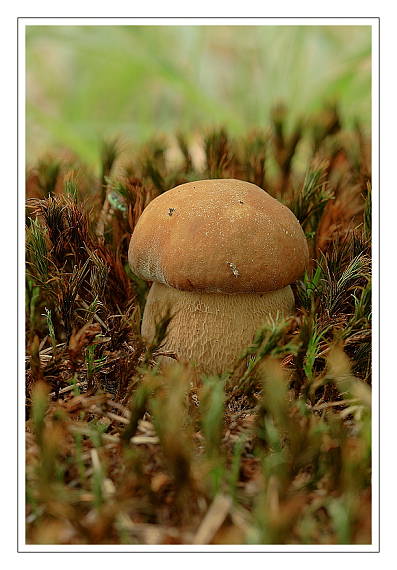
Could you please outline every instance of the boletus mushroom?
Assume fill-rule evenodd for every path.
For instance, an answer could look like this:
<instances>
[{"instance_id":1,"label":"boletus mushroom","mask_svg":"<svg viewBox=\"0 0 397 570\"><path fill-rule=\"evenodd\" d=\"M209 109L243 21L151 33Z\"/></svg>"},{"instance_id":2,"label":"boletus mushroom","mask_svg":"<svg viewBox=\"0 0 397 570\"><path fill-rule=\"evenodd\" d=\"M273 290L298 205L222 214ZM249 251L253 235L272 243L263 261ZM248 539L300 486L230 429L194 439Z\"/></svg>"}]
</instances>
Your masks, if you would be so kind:
<instances>
[{"instance_id":1,"label":"boletus mushroom","mask_svg":"<svg viewBox=\"0 0 397 570\"><path fill-rule=\"evenodd\" d=\"M153 339L157 323L168 314L172 315L163 349L176 353L178 360L192 362L199 373L216 374L232 368L245 348L252 342L255 332L269 320L286 316L294 312L294 297L290 284L300 277L308 263L308 246L301 226L291 211L256 185L236 179L213 179L185 183L159 195L145 208L134 230L129 247L129 262L134 274L153 283L148 294L142 322L142 337L149 342Z\"/></svg>"}]
</instances>

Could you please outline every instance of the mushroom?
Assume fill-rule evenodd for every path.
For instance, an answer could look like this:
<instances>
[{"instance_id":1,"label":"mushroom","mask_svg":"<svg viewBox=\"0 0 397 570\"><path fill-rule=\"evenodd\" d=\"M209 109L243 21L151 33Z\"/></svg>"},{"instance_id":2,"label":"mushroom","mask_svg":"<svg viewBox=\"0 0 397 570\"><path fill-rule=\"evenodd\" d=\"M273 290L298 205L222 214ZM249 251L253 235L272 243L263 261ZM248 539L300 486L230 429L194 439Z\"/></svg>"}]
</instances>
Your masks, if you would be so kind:
<instances>
[{"instance_id":1,"label":"mushroom","mask_svg":"<svg viewBox=\"0 0 397 570\"><path fill-rule=\"evenodd\" d=\"M153 283L149 292L143 316L141 332L147 343L153 340L157 322L170 313L173 317L168 326L164 349L174 352L179 360L193 363L199 373L217 374L232 368L245 348L252 342L255 332L268 321L294 313L294 297L290 284L304 272L308 262L308 246L301 226L291 211L256 185L236 179L213 179L196 181L180 185L158 196L145 208L133 232L129 248L129 264L136 275Z\"/></svg>"}]
</instances>

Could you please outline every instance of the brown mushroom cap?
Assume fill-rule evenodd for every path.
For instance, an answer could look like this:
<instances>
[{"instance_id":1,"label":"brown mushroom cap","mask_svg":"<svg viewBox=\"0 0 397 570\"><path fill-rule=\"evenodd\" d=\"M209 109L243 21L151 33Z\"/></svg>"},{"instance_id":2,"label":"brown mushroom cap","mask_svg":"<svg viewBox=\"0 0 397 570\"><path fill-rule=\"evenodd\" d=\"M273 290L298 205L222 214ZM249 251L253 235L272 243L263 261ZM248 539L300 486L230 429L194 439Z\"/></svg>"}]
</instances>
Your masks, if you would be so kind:
<instances>
[{"instance_id":1,"label":"brown mushroom cap","mask_svg":"<svg viewBox=\"0 0 397 570\"><path fill-rule=\"evenodd\" d=\"M285 287L302 275L308 263L308 246L301 226L291 211L256 185L239 180L229 179L212 179L192 182L180 185L158 196L144 210L134 230L129 247L129 262L133 271L143 279L159 282L181 290L200 290L206 292L240 293L273 291Z\"/></svg>"}]
</instances>

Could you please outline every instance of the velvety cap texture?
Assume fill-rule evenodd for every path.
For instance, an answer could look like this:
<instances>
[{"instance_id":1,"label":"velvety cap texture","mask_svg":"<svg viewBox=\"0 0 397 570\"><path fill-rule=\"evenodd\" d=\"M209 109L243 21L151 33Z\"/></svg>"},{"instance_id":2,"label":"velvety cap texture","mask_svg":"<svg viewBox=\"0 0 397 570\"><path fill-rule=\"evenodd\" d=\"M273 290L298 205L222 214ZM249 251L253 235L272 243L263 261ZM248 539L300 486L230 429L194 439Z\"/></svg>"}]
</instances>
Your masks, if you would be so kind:
<instances>
[{"instance_id":1,"label":"velvety cap texture","mask_svg":"<svg viewBox=\"0 0 397 570\"><path fill-rule=\"evenodd\" d=\"M129 263L134 273L146 280L159 282L181 290L200 290L210 292L236 293L273 291L287 286L301 276L308 264L308 247L302 228L292 212L256 185L239 180L229 179L212 179L192 182L180 185L158 196L147 206L139 219L132 236L129 249Z\"/></svg>"}]
</instances>

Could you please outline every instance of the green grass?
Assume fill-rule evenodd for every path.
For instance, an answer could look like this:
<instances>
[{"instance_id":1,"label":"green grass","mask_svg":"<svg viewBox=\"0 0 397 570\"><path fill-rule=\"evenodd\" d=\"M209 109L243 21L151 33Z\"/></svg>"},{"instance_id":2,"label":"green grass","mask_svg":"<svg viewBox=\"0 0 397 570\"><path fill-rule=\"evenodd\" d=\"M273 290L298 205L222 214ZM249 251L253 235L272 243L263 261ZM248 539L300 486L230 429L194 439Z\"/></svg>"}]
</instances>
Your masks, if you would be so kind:
<instances>
[{"instance_id":1,"label":"green grass","mask_svg":"<svg viewBox=\"0 0 397 570\"><path fill-rule=\"evenodd\" d=\"M170 163L165 140L154 140L126 159L112 142L104 146L98 178L78 159L48 159L29 170L27 176L26 415L26 533L29 544L369 544L371 540L371 283L370 165L367 151L369 143L358 129L348 130L338 114L335 129L322 129L315 119L299 127L299 138L305 149L306 173L295 159L300 147L285 133L288 112L274 111L268 128L232 137L226 128L205 132L200 138L205 161L197 160L196 150L180 135L179 161ZM233 372L198 380L188 364L179 362L164 370L156 363L171 315L158 324L154 342L147 347L140 336L140 322L149 285L132 274L127 261L129 238L144 207L158 194L179 183L214 176L235 177L262 184L267 191L289 206L300 219L309 243L311 267L293 287L296 303L296 314L258 330Z\"/></svg>"},{"instance_id":2,"label":"green grass","mask_svg":"<svg viewBox=\"0 0 397 570\"><path fill-rule=\"evenodd\" d=\"M321 111L324 102L331 104L338 100L343 121L350 127L357 118L368 130L370 126L371 60L371 29L367 26L231 26L28 26L26 34L27 88L27 154L30 165L51 148L71 151L92 165L98 166L99 138L119 133L123 140L141 144L159 133L171 135L180 130L190 139L204 129L225 126L231 134L240 136L248 129L267 126L270 110L279 102L289 107L286 129L291 130L297 118ZM330 119L328 114L322 118L325 123ZM320 121L319 130L325 129Z\"/></svg>"}]
</instances>

